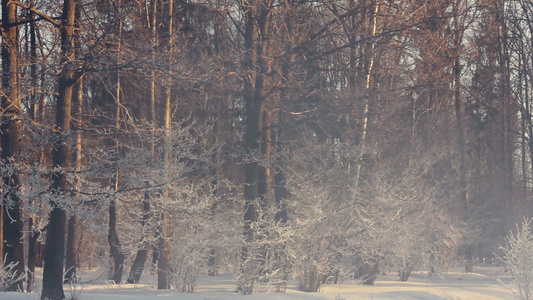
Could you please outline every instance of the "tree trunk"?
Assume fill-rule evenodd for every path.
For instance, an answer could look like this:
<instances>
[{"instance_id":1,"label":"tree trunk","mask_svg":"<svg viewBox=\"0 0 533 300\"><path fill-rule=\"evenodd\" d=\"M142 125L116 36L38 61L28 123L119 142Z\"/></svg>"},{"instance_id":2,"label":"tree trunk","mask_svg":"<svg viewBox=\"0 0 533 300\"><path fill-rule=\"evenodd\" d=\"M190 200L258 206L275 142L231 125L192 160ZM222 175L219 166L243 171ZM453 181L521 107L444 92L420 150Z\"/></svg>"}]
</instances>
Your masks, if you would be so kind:
<instances>
[{"instance_id":1,"label":"tree trunk","mask_svg":"<svg viewBox=\"0 0 533 300\"><path fill-rule=\"evenodd\" d=\"M159 242L158 277L158 289L169 289L170 285L171 269L170 264L171 242L172 233L171 230L171 209L166 203L169 199L169 188L165 186L163 190L163 195L162 230ZM164 176L166 181L168 181L168 168L170 168L171 152L171 103L172 96L171 89L173 78L169 77L165 87L164 116L165 142L165 147L164 162L165 172ZM170 54L172 47L170 43L173 33L173 0L169 0L164 7L167 15L164 21L166 29L161 39L162 48L167 49ZM171 58L168 56L168 62L171 63Z\"/></svg>"},{"instance_id":2,"label":"tree trunk","mask_svg":"<svg viewBox=\"0 0 533 300\"><path fill-rule=\"evenodd\" d=\"M357 190L359 186L363 164L363 160L366 149L366 146L369 129L370 108L373 91L373 74L372 76L375 60L375 42L372 41L368 47L369 48L367 52L370 56L366 64L366 79L365 83L366 93L364 103L363 116L359 149L356 160L354 182L354 186ZM371 37L377 35L378 23L378 16L380 7L380 3L374 3L374 11L372 17Z\"/></svg>"},{"instance_id":3,"label":"tree trunk","mask_svg":"<svg viewBox=\"0 0 533 300\"><path fill-rule=\"evenodd\" d=\"M76 74L72 62L74 58L74 32L77 0L65 0L63 9L62 24L60 28L61 36L62 62L64 66L58 80L58 88L57 107L55 125L56 135L52 152L54 171L51 177L51 190L58 197L51 200L51 210L47 234L45 260L43 275L43 286L41 296L41 300L60 300L65 298L63 287L63 272L65 253L65 232L66 212L59 196L70 188L64 170L69 167L69 153L67 139L71 126L71 108L73 92L73 88L76 83Z\"/></svg>"},{"instance_id":4,"label":"tree trunk","mask_svg":"<svg viewBox=\"0 0 533 300\"><path fill-rule=\"evenodd\" d=\"M288 220L287 204L286 202L289 197L289 193L287 189L286 183L285 168L286 150L280 141L283 134L283 128L285 120L285 113L281 111L277 111L277 119L278 125L282 125L278 129L273 131L272 137L272 141L275 146L276 156L276 164L274 170L274 194L276 210L275 221L285 224ZM285 60L282 65L281 72L281 86L279 103L280 107L289 102L290 92L290 65L295 61L295 55L291 55L290 58ZM288 53L293 46L291 41L287 41L285 48ZM288 36L292 36L292 32L288 32ZM290 20L290 15L286 17ZM291 26L288 27L290 31Z\"/></svg>"},{"instance_id":5,"label":"tree trunk","mask_svg":"<svg viewBox=\"0 0 533 300\"><path fill-rule=\"evenodd\" d=\"M246 103L245 108L246 121L245 122L245 136L244 138L247 160L244 166L245 179L244 188L244 237L246 242L251 242L253 238L252 223L257 220L257 210L255 203L258 197L258 178L259 167L256 156L260 150L258 140L259 134L261 130L262 103L262 99L255 97L254 90L253 76L243 78L244 82L243 95ZM253 64L253 37L255 28L254 11L253 7L243 7L245 18L244 47L244 55L243 64L244 73L252 72ZM251 294L253 291L253 281L248 266L242 266L243 279L238 288L242 294ZM249 254L246 246L242 248L241 261L246 261Z\"/></svg>"},{"instance_id":6,"label":"tree trunk","mask_svg":"<svg viewBox=\"0 0 533 300\"><path fill-rule=\"evenodd\" d=\"M379 264L376 262L372 263L364 263L363 270L362 275L363 273L362 280L362 284L367 285L374 285L377 278L378 273L379 269Z\"/></svg>"},{"instance_id":7,"label":"tree trunk","mask_svg":"<svg viewBox=\"0 0 533 300\"><path fill-rule=\"evenodd\" d=\"M461 54L461 44L463 33L463 26L460 22L459 17L459 7L462 1L458 0L453 2L454 28L454 52L453 81L454 97L456 121L457 147L459 162L459 180L458 180L460 189L459 194L459 201L463 209L463 215L467 223L471 214L467 196L467 185L465 159L465 143L463 123L462 103L461 94L461 62L460 58ZM465 268L466 272L473 272L473 245L467 245Z\"/></svg>"},{"instance_id":8,"label":"tree trunk","mask_svg":"<svg viewBox=\"0 0 533 300\"><path fill-rule=\"evenodd\" d=\"M19 27L13 25L17 20L17 9L16 5L6 0L2 0L2 27L3 32L2 39L2 79L3 91L1 99L2 114L1 123L1 156L3 163L13 169L12 174L3 176L4 186L3 195L2 228L3 236L1 241L3 244L0 255L5 259L5 264L16 264L14 270L17 276L23 276L25 272L22 237L23 223L21 219L20 200L18 195L20 182L16 165L19 154L19 123L21 104L19 87L20 79L18 44L18 35ZM22 279L7 286L7 291L23 290Z\"/></svg>"},{"instance_id":9,"label":"tree trunk","mask_svg":"<svg viewBox=\"0 0 533 300\"><path fill-rule=\"evenodd\" d=\"M29 218L29 225L30 231L28 243L28 258L27 265L28 263L27 282L27 292L29 293L34 291L35 272L35 268L37 264L37 240L39 237L39 233L31 230L33 226L33 218Z\"/></svg>"},{"instance_id":10,"label":"tree trunk","mask_svg":"<svg viewBox=\"0 0 533 300\"><path fill-rule=\"evenodd\" d=\"M76 258L77 254L76 249L79 241L78 224L79 220L78 216L74 215L69 217L68 224L68 230L66 247L65 270L64 283L75 283L76 279Z\"/></svg>"},{"instance_id":11,"label":"tree trunk","mask_svg":"<svg viewBox=\"0 0 533 300\"><path fill-rule=\"evenodd\" d=\"M124 260L124 255L122 252L120 243L116 228L117 217L116 210L116 203L115 199L111 199L109 206L109 222L108 241L110 248L111 268L109 276L109 280L111 280L117 284L121 283L123 270ZM117 178L115 179L117 182L118 178L118 174L115 175Z\"/></svg>"},{"instance_id":12,"label":"tree trunk","mask_svg":"<svg viewBox=\"0 0 533 300\"><path fill-rule=\"evenodd\" d=\"M215 200L218 195L218 186L219 182L218 175L218 167L220 151L220 148L215 145L219 130L220 105L221 99L216 99L216 108L214 122L213 126L211 150L211 162L214 167L212 168L211 172L211 185L213 188L212 195ZM218 274L216 258L216 251L215 247L211 247L209 251L209 256L207 264L208 268L208 276L215 276ZM216 199L211 206L210 222L213 220L217 212L218 203Z\"/></svg>"},{"instance_id":13,"label":"tree trunk","mask_svg":"<svg viewBox=\"0 0 533 300\"><path fill-rule=\"evenodd\" d=\"M108 241L110 249L110 255L112 266L112 270L110 270L109 279L118 284L122 281L122 277L124 264L124 255L122 252L121 246L117 231L117 217L116 200L112 198L109 205L109 222ZM116 107L115 118L115 125L117 132L120 130L120 106L121 96L120 91L121 87L120 80L120 74L117 73L116 89L115 94ZM113 179L114 187L114 191L118 190L119 184L119 175L120 171L117 166L114 173L115 175ZM119 142L117 138L116 143L115 152L115 160L118 160L119 151Z\"/></svg>"},{"instance_id":14,"label":"tree trunk","mask_svg":"<svg viewBox=\"0 0 533 300\"><path fill-rule=\"evenodd\" d=\"M246 103L245 137L244 138L247 160L245 164L245 173L244 196L245 203L244 210L244 236L246 242L252 242L254 233L251 226L258 218L258 209L256 201L264 201L264 191L260 191L260 174L261 170L258 160L261 153L260 140L263 127L263 117L265 93L264 87L266 68L264 57L267 43L268 17L271 9L262 0L252 4L257 7L246 6L242 7L245 16L244 45L244 57L242 66L245 74L252 74L244 78L243 96ZM244 280L239 288L243 294L251 294L253 290L253 279L257 274L248 274L257 270L257 266L248 266ZM248 250L244 246L242 256L243 262L248 255ZM254 39L254 34L258 32L256 41ZM259 203L261 207L266 203Z\"/></svg>"},{"instance_id":15,"label":"tree trunk","mask_svg":"<svg viewBox=\"0 0 533 300\"><path fill-rule=\"evenodd\" d=\"M79 218L75 211L74 214L70 216L68 223L68 229L66 249L65 272L65 283L72 283L76 281L78 247L80 240ZM77 205L81 204L79 192L80 191L81 181L79 173L81 171L82 163L81 161L82 157L81 153L82 149L82 134L81 130L82 122L82 116L83 108L82 110L83 98L83 79L80 78L78 84L76 85L74 94L76 106L76 149L75 158L76 170L78 173L76 177ZM76 38L76 43L78 44L77 49L79 49L79 40ZM77 19L79 19L79 8L77 11ZM80 57L79 52L76 56Z\"/></svg>"},{"instance_id":16,"label":"tree trunk","mask_svg":"<svg viewBox=\"0 0 533 300\"><path fill-rule=\"evenodd\" d=\"M30 25L30 64L31 87L33 90L31 97L31 108L32 120L38 120L42 122L43 120L39 118L40 112L39 98L36 92L38 88L37 78L38 80L37 71L37 37L35 21L35 14L32 12L29 13ZM30 215L28 219L29 236L28 241L28 256L27 263L28 267L27 274L27 292L33 292L34 290L36 259L36 243L40 233L33 231L34 215ZM34 6L34 1L30 0L30 5Z\"/></svg>"},{"instance_id":17,"label":"tree trunk","mask_svg":"<svg viewBox=\"0 0 533 300\"><path fill-rule=\"evenodd\" d=\"M137 251L136 257L131 268L127 281L127 283L134 284L140 283L139 282L144 268L145 260L146 262L147 253L148 249L144 248L142 248Z\"/></svg>"},{"instance_id":18,"label":"tree trunk","mask_svg":"<svg viewBox=\"0 0 533 300\"><path fill-rule=\"evenodd\" d=\"M145 241L145 237L142 237L141 247L137 252L136 256L131 268L127 281L129 283L139 283L144 267L148 251L149 244ZM142 202L143 207L142 212L143 213L142 220L142 228L145 228L150 217L150 197L149 192L145 192L144 198ZM142 232L146 232L143 229Z\"/></svg>"},{"instance_id":19,"label":"tree trunk","mask_svg":"<svg viewBox=\"0 0 533 300\"><path fill-rule=\"evenodd\" d=\"M142 241L131 268L127 281L129 283L138 283L143 272L149 246L145 241L144 235L141 239ZM156 105L155 70L151 70L151 74L149 100L149 110L150 112L148 118L152 123L152 133L155 134L156 110ZM147 190L144 194L144 198L142 202L142 227L145 228L150 217L151 213L150 214L151 207L150 203L151 199L151 193ZM148 26L151 30L154 44L156 36L157 13L157 0L152 1L151 15L151 19ZM150 148L153 163L155 160L155 142L151 138ZM155 251L152 262L154 265L157 261ZM155 59L155 52L152 50L152 58ZM149 181L145 184L149 185ZM142 234L146 234L144 230Z\"/></svg>"}]
</instances>

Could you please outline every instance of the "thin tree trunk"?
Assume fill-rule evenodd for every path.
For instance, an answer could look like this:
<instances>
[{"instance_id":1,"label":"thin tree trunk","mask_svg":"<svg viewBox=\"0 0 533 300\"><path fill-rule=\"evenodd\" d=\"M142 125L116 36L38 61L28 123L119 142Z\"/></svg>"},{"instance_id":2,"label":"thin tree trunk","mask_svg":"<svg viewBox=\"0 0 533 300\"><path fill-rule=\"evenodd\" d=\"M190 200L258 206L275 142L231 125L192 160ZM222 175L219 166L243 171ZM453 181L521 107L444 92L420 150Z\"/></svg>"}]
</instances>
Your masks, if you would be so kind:
<instances>
[{"instance_id":1,"label":"thin tree trunk","mask_svg":"<svg viewBox=\"0 0 533 300\"><path fill-rule=\"evenodd\" d=\"M122 277L124 264L124 255L122 252L121 246L117 230L117 212L115 199L111 199L109 206L109 227L108 240L110 248L110 254L113 268L111 271L109 279L118 284L122 281ZM121 95L121 83L120 72L117 72L116 88L114 97L116 102L115 125L117 132L120 131L120 117ZM114 182L114 191L118 190L119 186L119 175L120 171L118 166L115 171ZM119 159L118 154L119 156L120 146L117 138L115 147L116 155L115 160ZM120 37L121 26L119 26L119 35ZM119 55L120 53L120 41L119 43ZM119 21L120 24L123 23Z\"/></svg>"},{"instance_id":2,"label":"thin tree trunk","mask_svg":"<svg viewBox=\"0 0 533 300\"><path fill-rule=\"evenodd\" d=\"M36 35L35 16L33 12L29 12L30 28L30 70L32 94L31 95L31 106L32 120L39 120L39 109L37 91L38 86L37 79L38 79L37 72L37 42ZM29 236L28 241L28 256L27 263L28 267L27 274L27 292L33 292L34 288L36 257L35 248L38 237L38 233L33 230L35 215L31 215L28 219ZM34 6L34 1L30 0L30 5Z\"/></svg>"},{"instance_id":3,"label":"thin tree trunk","mask_svg":"<svg viewBox=\"0 0 533 300\"><path fill-rule=\"evenodd\" d=\"M127 280L128 283L138 283L143 272L149 245L145 242L145 238L143 235L140 248L137 252ZM155 134L156 112L156 105L155 70L151 70L150 90L149 101L149 119L152 123L152 133ZM151 215L150 209L151 211L151 193L146 190L142 204L142 226L144 229ZM157 22L157 0L152 1L151 16L147 26L151 29L154 46L157 36L157 30L156 26ZM150 145L151 156L152 158L152 164L155 160L155 144L152 138ZM152 247L154 250L152 264L156 263L158 258L156 247ZM155 52L153 49L152 54L152 59L155 59ZM142 234L146 234L144 230Z\"/></svg>"},{"instance_id":4,"label":"thin tree trunk","mask_svg":"<svg viewBox=\"0 0 533 300\"><path fill-rule=\"evenodd\" d=\"M358 155L356 163L355 169L354 187L357 189L359 185L362 170L363 160L364 155L366 146L366 140L368 135L369 119L370 103L370 99L372 92L372 74L374 65L375 57L374 55L375 43L371 42L369 53L370 57L367 63L366 74L366 83L365 81L366 92L364 108L363 115L363 122L361 130L361 138L360 142ZM380 3L375 3L374 11L372 17L372 27L371 36L375 36L377 34L378 24L378 15L380 7Z\"/></svg>"},{"instance_id":5,"label":"thin tree trunk","mask_svg":"<svg viewBox=\"0 0 533 300\"><path fill-rule=\"evenodd\" d=\"M282 126L273 132L272 139L276 149L276 165L274 171L274 193L276 212L275 217L275 221L284 224L288 221L287 203L286 202L289 196L289 193L286 186L285 163L285 150L280 141L283 134L283 128L285 120L285 115L282 111L278 111L277 122ZM281 80L280 101L279 105L282 106L288 102L290 93L289 89L290 83L289 76L290 78L290 65L295 61L295 56L291 55L290 60L284 61L281 71L282 73ZM286 50L290 50L292 48L291 41L289 41L286 46ZM289 32L288 35L291 36L293 32ZM291 30L290 26L287 27ZM291 20L287 20L289 23Z\"/></svg>"},{"instance_id":6,"label":"thin tree trunk","mask_svg":"<svg viewBox=\"0 0 533 300\"><path fill-rule=\"evenodd\" d=\"M258 135L260 131L260 121L261 103L256 103L258 99L254 99L254 93L252 79L252 75L251 78L244 78L245 84L243 94L246 100L246 113L245 142L247 155L251 156L245 164L245 175L244 196L245 200L244 219L244 233L246 241L251 241L252 237L251 224L257 217L256 209L254 203L258 196L257 186L258 164L253 157L259 150ZM253 49L254 16L252 7L245 7L245 13L246 19L245 21L244 48L245 53L244 55L243 68L246 72L252 69L253 65L252 53Z\"/></svg>"},{"instance_id":7,"label":"thin tree trunk","mask_svg":"<svg viewBox=\"0 0 533 300\"><path fill-rule=\"evenodd\" d=\"M81 172L82 165L81 161L82 157L81 153L82 149L82 133L81 129L82 125L83 101L83 79L80 78L74 89L73 95L75 106L76 104L75 121L76 140L75 149L75 168L78 173L76 177L76 205L81 205L80 196L81 179L79 172ZM76 281L77 267L77 253L80 237L79 218L76 211L69 217L68 224L68 230L66 248L65 273L65 282L71 283ZM81 45L79 36L75 35L75 54L77 60L81 59ZM80 26L79 22L81 17L80 6L77 6L76 13L76 30L79 30Z\"/></svg>"},{"instance_id":8,"label":"thin tree trunk","mask_svg":"<svg viewBox=\"0 0 533 300\"><path fill-rule=\"evenodd\" d=\"M511 132L515 129L516 117L516 112L512 103L510 69L509 41L508 32L505 15L505 0L499 0L499 7L501 40L499 44L501 48L501 54L500 64L502 80L502 109L503 117L502 119L504 139L504 154L505 189L506 195L505 194L506 207L512 214L513 200L513 192L514 162L514 153L515 149L514 142L514 133Z\"/></svg>"},{"instance_id":9,"label":"thin tree trunk","mask_svg":"<svg viewBox=\"0 0 533 300\"><path fill-rule=\"evenodd\" d=\"M465 220L468 221L471 214L467 196L467 185L465 159L465 143L463 123L461 92L461 65L460 67L461 44L463 33L463 29L459 19L459 7L463 1L458 0L453 2L454 28L454 54L453 81L456 122L457 145L457 149L459 157L459 185L460 189L459 194L459 200L463 208L463 212ZM473 272L473 258L474 246L470 244L467 246L466 253L465 272Z\"/></svg>"},{"instance_id":10,"label":"thin tree trunk","mask_svg":"<svg viewBox=\"0 0 533 300\"><path fill-rule=\"evenodd\" d=\"M14 170L11 174L3 176L4 186L3 194L2 229L3 235L1 241L3 245L0 254L5 260L5 264L16 264L14 269L17 277L25 274L22 237L23 223L21 219L20 200L18 195L20 182L16 165L19 154L19 124L21 101L19 88L20 78L18 44L18 35L19 27L13 25L17 20L17 9L16 5L6 0L2 0L2 57L2 78L3 92L1 98L1 105L2 111L0 140L1 138L1 157L4 163ZM23 290L22 279L7 286L7 291Z\"/></svg>"},{"instance_id":11,"label":"thin tree trunk","mask_svg":"<svg viewBox=\"0 0 533 300\"><path fill-rule=\"evenodd\" d=\"M170 208L166 202L169 200L169 189L165 186L163 189L163 195L162 230L159 242L158 277L158 289L169 289L170 285L171 269L170 264L171 242L172 233ZM165 172L164 176L166 181L168 181L168 174L170 166L171 154L171 101L172 97L171 88L173 82L171 77L168 77L165 89L164 121L165 137L165 145L164 164ZM169 56L172 48L171 41L173 34L173 15L174 5L173 0L169 0L166 4L165 10L167 14L165 22L166 30L161 39L162 48L169 50ZM171 63L171 57L168 57L168 62Z\"/></svg>"},{"instance_id":12,"label":"thin tree trunk","mask_svg":"<svg viewBox=\"0 0 533 300\"><path fill-rule=\"evenodd\" d=\"M212 136L211 162L213 166L211 177L212 175L211 185L213 189L211 194L215 200L218 195L218 186L219 182L218 175L218 165L219 161L220 149L216 144L217 139L219 131L219 125L220 107L221 99L215 99L216 107ZM209 251L208 266L208 276L216 276L218 273L216 259L216 251L215 247L211 247ZM211 206L210 222L213 220L217 212L218 203L216 199Z\"/></svg>"}]
</instances>

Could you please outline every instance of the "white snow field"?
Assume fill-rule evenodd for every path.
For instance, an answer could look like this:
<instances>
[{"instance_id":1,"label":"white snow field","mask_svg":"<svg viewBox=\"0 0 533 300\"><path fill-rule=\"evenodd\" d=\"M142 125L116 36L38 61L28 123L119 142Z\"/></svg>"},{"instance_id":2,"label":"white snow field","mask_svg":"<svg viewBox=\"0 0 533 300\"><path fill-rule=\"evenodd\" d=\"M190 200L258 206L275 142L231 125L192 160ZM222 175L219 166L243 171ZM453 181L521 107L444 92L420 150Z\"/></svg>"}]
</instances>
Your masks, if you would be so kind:
<instances>
[{"instance_id":1,"label":"white snow field","mask_svg":"<svg viewBox=\"0 0 533 300\"><path fill-rule=\"evenodd\" d=\"M110 284L103 279L103 273L84 271L81 277L81 283L71 287L65 284L65 297L70 300L74 294L76 300L147 300L151 299L204 300L228 300L232 299L255 300L301 300L305 299L316 300L361 300L412 299L423 300L444 299L448 300L471 299L487 300L508 299L516 299L512 290L511 277L502 267L490 266L477 266L472 274L458 271L449 272L441 278L427 278L423 272L412 275L408 282L400 282L393 276L385 276L379 277L374 286L366 286L359 283L347 282L340 284L327 284L323 286L322 292L314 293L299 292L296 288L296 282L290 281L286 293L280 293L264 291L253 295L241 295L235 292L236 282L233 277L229 275L201 278L198 282L195 293L180 293L174 290L156 291L156 282L154 276L143 276L140 284ZM39 292L34 293L0 293L0 300L39 300Z\"/></svg>"}]
</instances>

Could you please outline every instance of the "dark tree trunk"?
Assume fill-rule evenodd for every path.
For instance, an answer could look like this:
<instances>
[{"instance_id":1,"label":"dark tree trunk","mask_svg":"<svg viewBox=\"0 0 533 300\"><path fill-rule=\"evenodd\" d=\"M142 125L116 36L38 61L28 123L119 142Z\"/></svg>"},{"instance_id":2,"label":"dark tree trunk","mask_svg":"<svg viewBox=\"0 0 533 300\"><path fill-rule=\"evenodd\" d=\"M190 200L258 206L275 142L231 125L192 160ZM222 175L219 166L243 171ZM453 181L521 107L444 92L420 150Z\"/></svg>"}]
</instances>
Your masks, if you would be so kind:
<instances>
[{"instance_id":1,"label":"dark tree trunk","mask_svg":"<svg viewBox=\"0 0 533 300\"><path fill-rule=\"evenodd\" d=\"M362 269L362 275L363 273L362 280L362 284L367 285L374 285L378 274L379 269L379 265L376 261L375 263L364 263L364 265Z\"/></svg>"},{"instance_id":2,"label":"dark tree trunk","mask_svg":"<svg viewBox=\"0 0 533 300\"><path fill-rule=\"evenodd\" d=\"M124 260L124 255L120 248L120 244L116 228L117 217L116 212L116 204L114 198L109 205L109 223L108 242L110 247L111 267L109 279L113 281L117 284L121 283L123 270Z\"/></svg>"},{"instance_id":3,"label":"dark tree trunk","mask_svg":"<svg viewBox=\"0 0 533 300\"><path fill-rule=\"evenodd\" d=\"M111 199L109 206L109 222L108 241L110 249L111 267L109 279L114 281L117 284L121 283L124 267L124 255L122 252L121 246L117 230L117 212L115 199ZM121 75L119 71L116 72L116 85L114 97L116 102L115 111L115 128L118 133L120 131L121 107ZM121 49L122 22L120 19L118 22L118 47L117 52L120 57ZM120 171L118 167L114 171L114 176L112 184L115 191L118 190L119 184L119 175ZM115 143L115 160L118 161L119 159L120 143L117 137Z\"/></svg>"},{"instance_id":4,"label":"dark tree trunk","mask_svg":"<svg viewBox=\"0 0 533 300\"><path fill-rule=\"evenodd\" d=\"M13 174L3 176L4 186L2 202L3 206L2 219L3 243L1 256L5 259L5 265L12 263L16 264L14 270L17 276L23 276L25 271L22 238L23 223L21 219L20 200L18 195L20 183L15 164L19 154L19 119L21 104L19 88L19 71L18 34L19 27L13 25L17 20L17 8L15 4L6 0L2 0L2 77L3 93L1 99L2 116L1 121L1 157L6 165L10 165L14 170ZM7 286L8 291L23 290L22 279Z\"/></svg>"},{"instance_id":5,"label":"dark tree trunk","mask_svg":"<svg viewBox=\"0 0 533 300\"><path fill-rule=\"evenodd\" d=\"M459 5L460 0L453 2L454 24L455 31L454 34L454 55L453 78L454 96L456 120L457 144L457 149L459 157L459 185L460 189L459 194L459 200L463 208L463 212L465 220L468 221L470 216L470 210L467 195L467 184L465 160L465 144L462 107L461 92L461 67L460 63L461 47L461 43L463 32L462 26L459 19ZM468 245L466 254L465 271L468 272L473 272L473 254L472 245Z\"/></svg>"},{"instance_id":6,"label":"dark tree trunk","mask_svg":"<svg viewBox=\"0 0 533 300\"><path fill-rule=\"evenodd\" d=\"M51 210L47 234L45 260L43 275L43 286L41 296L41 300L60 300L65 298L63 287L63 275L65 252L65 240L66 212L59 196L69 189L69 185L63 169L69 168L69 151L67 143L67 136L71 127L71 108L74 84L76 84L76 75L75 68L72 64L74 56L74 32L77 0L65 0L60 28L61 36L62 62L64 66L58 80L58 88L57 107L55 125L56 135L52 152L53 166L56 171L51 174L51 190L58 197L51 200Z\"/></svg>"},{"instance_id":7,"label":"dark tree trunk","mask_svg":"<svg viewBox=\"0 0 533 300\"><path fill-rule=\"evenodd\" d=\"M401 270L403 271L399 271L399 281L406 282L407 282L412 272L411 270Z\"/></svg>"},{"instance_id":8,"label":"dark tree trunk","mask_svg":"<svg viewBox=\"0 0 533 300\"><path fill-rule=\"evenodd\" d=\"M142 241L140 249L138 250L127 280L128 283L139 283L144 267L148 251L149 244L145 241L145 237L142 237ZM144 198L142 202L143 205L142 228L145 228L150 217L150 199L149 192L145 192ZM142 232L146 232L143 229Z\"/></svg>"},{"instance_id":9,"label":"dark tree trunk","mask_svg":"<svg viewBox=\"0 0 533 300\"><path fill-rule=\"evenodd\" d=\"M71 283L75 282L76 278L77 251L77 246L79 242L79 237L78 226L79 218L75 215L69 217L68 224L68 229L66 249L65 270L65 276L64 283Z\"/></svg>"},{"instance_id":10,"label":"dark tree trunk","mask_svg":"<svg viewBox=\"0 0 533 300\"><path fill-rule=\"evenodd\" d=\"M139 249L136 255L136 257L131 268L131 270L127 280L127 283L134 284L140 283L139 282L144 268L145 260L146 262L147 252L149 250L142 248L144 249Z\"/></svg>"},{"instance_id":11,"label":"dark tree trunk","mask_svg":"<svg viewBox=\"0 0 533 300\"><path fill-rule=\"evenodd\" d=\"M289 193L286 184L285 167L286 151L281 142L281 138L283 135L283 128L285 120L285 113L278 110L277 121L281 126L278 129L273 131L272 140L276 149L276 165L274 171L274 193L276 209L275 221L285 223L288 221L287 203L286 202L289 197ZM280 101L279 105L282 106L288 102L290 91L290 69L290 64L294 62L296 56L292 55L290 58L285 60L282 66ZM292 41L288 41L285 47L289 51L292 47ZM290 31L289 36L292 34Z\"/></svg>"},{"instance_id":12,"label":"dark tree trunk","mask_svg":"<svg viewBox=\"0 0 533 300\"><path fill-rule=\"evenodd\" d=\"M287 204L286 202L289 196L289 194L286 185L286 180L284 167L283 155L280 153L278 153L277 162L275 169L274 180L274 189L276 204L276 212L275 219L277 222L286 223L288 219Z\"/></svg>"},{"instance_id":13,"label":"dark tree trunk","mask_svg":"<svg viewBox=\"0 0 533 300\"><path fill-rule=\"evenodd\" d=\"M264 100L265 96L264 84L266 67L263 55L266 49L267 26L267 21L270 10L261 0L253 4L258 7L243 6L245 22L244 37L244 51L243 68L245 74L253 74L244 78L243 94L246 104L245 138L244 138L247 160L245 164L245 171L244 198L245 202L244 211L244 237L247 242L252 242L254 233L251 226L258 218L258 209L256 201L264 202L264 190L260 188L261 167L258 162L261 150L260 141L263 125ZM246 274L248 272L255 272L256 267L250 266L249 271L245 271L246 277L239 288L243 294L251 294L253 290L253 281L247 279L252 278L257 274ZM248 250L244 246L241 259L245 260L248 255ZM259 32L255 41L254 38L255 31ZM266 203L259 203L261 207Z\"/></svg>"}]
</instances>

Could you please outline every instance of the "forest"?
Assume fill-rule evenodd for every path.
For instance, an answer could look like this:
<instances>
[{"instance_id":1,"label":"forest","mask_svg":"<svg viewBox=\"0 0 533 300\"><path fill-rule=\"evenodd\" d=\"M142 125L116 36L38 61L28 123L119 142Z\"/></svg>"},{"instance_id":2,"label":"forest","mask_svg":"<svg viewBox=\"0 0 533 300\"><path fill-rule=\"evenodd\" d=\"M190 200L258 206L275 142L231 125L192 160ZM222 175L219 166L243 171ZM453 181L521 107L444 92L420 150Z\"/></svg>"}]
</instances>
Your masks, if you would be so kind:
<instances>
[{"instance_id":1,"label":"forest","mask_svg":"<svg viewBox=\"0 0 533 300\"><path fill-rule=\"evenodd\" d=\"M237 280L236 291L252 295L258 285L268 285L283 293L288 278L296 279L300 291L315 292L325 283L335 283L351 277L371 286L383 272L393 272L406 282L413 271L424 270L436 276L453 264L461 264L468 273L479 263L495 262L507 235L522 218L533 215L533 2L526 0L31 0L2 0L0 137L1 143L0 290L33 292L39 285L42 299L64 300L63 284L76 281L79 268L108 267L108 281L137 283L144 274L157 274L157 288L193 292L199 276L233 274ZM42 283L35 284L35 268L43 268Z\"/></svg>"}]
</instances>

